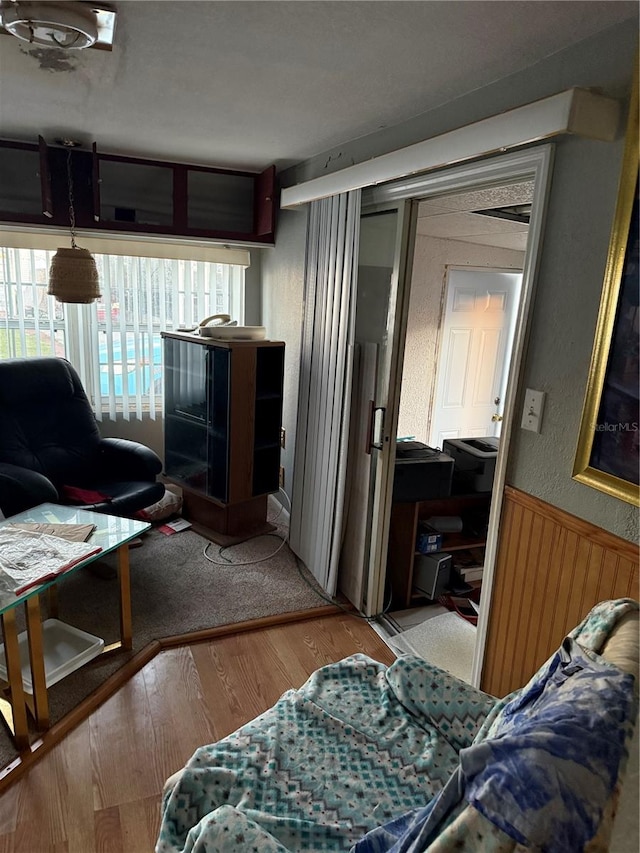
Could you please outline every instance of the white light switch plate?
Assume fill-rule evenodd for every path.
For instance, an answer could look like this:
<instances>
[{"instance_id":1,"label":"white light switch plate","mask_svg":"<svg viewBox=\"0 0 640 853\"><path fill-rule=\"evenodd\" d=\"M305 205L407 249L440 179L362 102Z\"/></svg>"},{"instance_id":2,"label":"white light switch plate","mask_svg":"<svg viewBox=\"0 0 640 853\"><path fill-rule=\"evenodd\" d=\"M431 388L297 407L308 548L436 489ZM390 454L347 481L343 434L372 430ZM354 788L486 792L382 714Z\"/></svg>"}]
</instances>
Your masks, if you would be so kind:
<instances>
[{"instance_id":1,"label":"white light switch plate","mask_svg":"<svg viewBox=\"0 0 640 853\"><path fill-rule=\"evenodd\" d=\"M529 389L527 389L525 394L521 427L534 432L539 433L541 429L542 417L546 395L545 392Z\"/></svg>"}]
</instances>

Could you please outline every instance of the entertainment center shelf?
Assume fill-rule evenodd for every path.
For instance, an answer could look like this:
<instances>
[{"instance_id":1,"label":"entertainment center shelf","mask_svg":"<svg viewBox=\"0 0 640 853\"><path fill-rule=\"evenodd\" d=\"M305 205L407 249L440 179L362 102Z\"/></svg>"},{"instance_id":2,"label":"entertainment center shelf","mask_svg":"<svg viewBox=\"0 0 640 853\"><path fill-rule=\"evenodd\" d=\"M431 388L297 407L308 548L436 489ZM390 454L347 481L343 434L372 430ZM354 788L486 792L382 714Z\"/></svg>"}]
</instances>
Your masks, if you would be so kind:
<instances>
[{"instance_id":1,"label":"entertainment center shelf","mask_svg":"<svg viewBox=\"0 0 640 853\"><path fill-rule=\"evenodd\" d=\"M461 516L466 522L461 533L444 533L440 552L453 553L481 549L483 555L486 542L486 528L481 521L479 533L468 520L475 517L482 519L488 515L491 499L491 492L467 494L454 494L448 497L422 501L396 502L392 503L389 537L387 572L392 588L392 606L397 609L409 608L419 599L424 599L424 595L413 591L413 579L415 558L421 555L416 546L420 522L434 516Z\"/></svg>"}]
</instances>

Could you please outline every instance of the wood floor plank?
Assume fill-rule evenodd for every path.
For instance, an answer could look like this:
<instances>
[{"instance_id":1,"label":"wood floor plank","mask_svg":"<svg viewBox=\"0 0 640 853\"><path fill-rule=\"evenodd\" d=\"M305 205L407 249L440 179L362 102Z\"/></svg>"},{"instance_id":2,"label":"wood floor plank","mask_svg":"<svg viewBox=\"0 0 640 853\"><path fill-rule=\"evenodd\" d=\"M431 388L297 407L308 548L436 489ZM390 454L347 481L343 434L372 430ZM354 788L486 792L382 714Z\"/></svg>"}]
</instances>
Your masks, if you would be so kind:
<instances>
[{"instance_id":1,"label":"wood floor plank","mask_svg":"<svg viewBox=\"0 0 640 853\"><path fill-rule=\"evenodd\" d=\"M252 645L248 634L235 637L224 638L220 643L208 645L206 649L194 647L193 652L207 701L214 715L214 739L219 739L250 720L275 702L282 691L276 686L278 678L271 679L269 672L263 669L253 656Z\"/></svg>"},{"instance_id":2,"label":"wood floor plank","mask_svg":"<svg viewBox=\"0 0 640 853\"><path fill-rule=\"evenodd\" d=\"M152 759L156 762L158 775L163 781L186 761L199 745L215 739L211 710L206 702L197 667L190 647L178 647L161 653L143 669L142 674L146 685L155 743Z\"/></svg>"},{"instance_id":3,"label":"wood floor plank","mask_svg":"<svg viewBox=\"0 0 640 853\"><path fill-rule=\"evenodd\" d=\"M105 809L130 801L143 799L154 794L163 780L155 762L150 759L156 747L144 676L144 668L90 716L90 723L95 782L94 795L94 805L96 809Z\"/></svg>"},{"instance_id":4,"label":"wood floor plank","mask_svg":"<svg viewBox=\"0 0 640 853\"><path fill-rule=\"evenodd\" d=\"M60 781L60 792L63 797L62 807L68 853L95 853L95 838L92 826L94 803L90 727L89 722L86 721L68 735L65 744L66 748L62 754L63 770ZM28 788L24 794L28 796Z\"/></svg>"},{"instance_id":5,"label":"wood floor plank","mask_svg":"<svg viewBox=\"0 0 640 853\"><path fill-rule=\"evenodd\" d=\"M141 801L122 804L119 808L120 823L123 846L126 853L152 853L159 833L161 804L158 795Z\"/></svg>"},{"instance_id":6,"label":"wood floor plank","mask_svg":"<svg viewBox=\"0 0 640 853\"><path fill-rule=\"evenodd\" d=\"M0 853L152 853L159 825L162 786L167 776L181 767L199 745L219 739L271 706L287 688L299 687L316 668L359 651L390 664L396 657L365 621L343 613L278 627L272 627L162 652L48 753L0 797Z\"/></svg>"},{"instance_id":7,"label":"wood floor plank","mask_svg":"<svg viewBox=\"0 0 640 853\"><path fill-rule=\"evenodd\" d=\"M13 822L16 853L39 853L39 850L63 850L69 853L94 853L92 775L88 722L71 732L65 743L65 750L58 753L56 760L36 766L31 773L10 789L0 799L0 826L4 830L8 822Z\"/></svg>"},{"instance_id":8,"label":"wood floor plank","mask_svg":"<svg viewBox=\"0 0 640 853\"><path fill-rule=\"evenodd\" d=\"M5 837L6 835L15 831L17 822L18 799L25 780L20 780L16 785L8 790L4 795L0 797L0 836ZM3 848L0 845L0 852Z\"/></svg>"},{"instance_id":9,"label":"wood floor plank","mask_svg":"<svg viewBox=\"0 0 640 853\"><path fill-rule=\"evenodd\" d=\"M65 806L66 793L68 789L67 766L64 753L59 751L48 761L36 765L28 776L23 780L17 805L17 822L14 845L17 852L34 853L67 841L66 826L68 815Z\"/></svg>"},{"instance_id":10,"label":"wood floor plank","mask_svg":"<svg viewBox=\"0 0 640 853\"><path fill-rule=\"evenodd\" d=\"M120 819L120 811L116 806L96 811L94 815L94 823L96 843L96 848L99 853L134 853L134 850L128 850L124 847Z\"/></svg>"}]
</instances>

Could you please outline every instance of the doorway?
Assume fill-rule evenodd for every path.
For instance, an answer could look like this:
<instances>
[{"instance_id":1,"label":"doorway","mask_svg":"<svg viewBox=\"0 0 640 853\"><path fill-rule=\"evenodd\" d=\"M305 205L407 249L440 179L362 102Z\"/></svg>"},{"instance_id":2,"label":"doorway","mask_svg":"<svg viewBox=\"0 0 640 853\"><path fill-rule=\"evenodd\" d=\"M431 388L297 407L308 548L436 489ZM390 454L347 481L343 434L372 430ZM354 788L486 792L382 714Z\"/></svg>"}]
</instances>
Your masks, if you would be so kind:
<instances>
[{"instance_id":1,"label":"doorway","mask_svg":"<svg viewBox=\"0 0 640 853\"><path fill-rule=\"evenodd\" d=\"M455 168L445 172L408 179L393 185L372 187L363 192L363 210L371 209L374 205L411 202L410 240L399 245L400 258L395 267L414 272L396 282L394 314L396 335L388 337L384 345L392 347L396 368L389 371L386 418L381 441L377 447L371 446L371 466L379 472L368 495L369 529L376 534L377 553L370 552L368 564L360 569L368 580L368 600L353 602L370 617L388 609L389 575L387 565L393 498L394 466L397 436L422 436L425 444L435 389L439 333L444 306L445 266L480 267L522 270L522 282L513 336L514 346L509 368L509 387L500 416L504 417L500 447L495 464L495 487L490 497L490 519L486 536L483 585L471 681L479 684L487 625L508 444L514 415L515 391L519 376L550 173L552 146L541 147ZM482 254L502 248L520 253L516 264L494 259L447 259L438 273L438 257L425 248L424 236ZM418 394L408 395L412 402L408 408L400 403L412 382L402 365L417 365L415 372L423 384ZM530 196L523 204L530 204L530 223L509 217L527 215L518 209L513 193L526 183ZM437 280L437 286L416 288L413 283L419 280L422 260ZM405 414L411 409L421 417L420 426L406 426ZM421 234L423 228L438 229L458 228L458 234ZM484 245L485 235L493 233L499 243L491 248ZM412 555L415 551L414 543L409 543ZM482 231L477 227L482 214Z\"/></svg>"},{"instance_id":2,"label":"doorway","mask_svg":"<svg viewBox=\"0 0 640 853\"><path fill-rule=\"evenodd\" d=\"M399 413L398 437L403 448L407 439L452 453L450 442L475 439L500 436L528 235L533 182L525 181L491 189L494 208L486 209L486 193L464 192L419 204ZM401 535L415 536L407 523L406 507L392 506L388 571L402 579L386 623L398 633L398 649L417 653L468 681L471 677L478 611L481 603L491 486L486 473L495 470L493 445L482 445L477 464L485 476L474 480L462 468L472 456L456 454L450 494L429 502L432 492L427 489L424 504L416 511L419 530L433 517L439 518L442 552L451 556L449 577L426 591L419 574L432 558L413 553L398 540ZM402 565L402 559L413 561L410 569ZM447 532L447 525L461 529ZM437 616L437 623L424 624Z\"/></svg>"}]
</instances>

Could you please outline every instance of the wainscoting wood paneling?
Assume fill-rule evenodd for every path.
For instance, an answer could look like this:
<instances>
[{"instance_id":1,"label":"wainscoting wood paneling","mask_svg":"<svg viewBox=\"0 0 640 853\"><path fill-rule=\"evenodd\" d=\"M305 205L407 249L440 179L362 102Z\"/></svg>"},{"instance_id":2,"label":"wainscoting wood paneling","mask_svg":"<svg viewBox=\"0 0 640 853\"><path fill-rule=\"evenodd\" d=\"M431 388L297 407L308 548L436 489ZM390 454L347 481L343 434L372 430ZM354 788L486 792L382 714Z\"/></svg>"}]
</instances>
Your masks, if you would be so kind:
<instances>
[{"instance_id":1,"label":"wainscoting wood paneling","mask_svg":"<svg viewBox=\"0 0 640 853\"><path fill-rule=\"evenodd\" d=\"M496 696L503 696L526 683L539 667L560 644L564 636L583 619L593 605L602 600L625 597L639 598L639 562L637 546L572 515L511 487L506 487L504 500L490 620L482 679L482 689Z\"/></svg>"}]
</instances>

